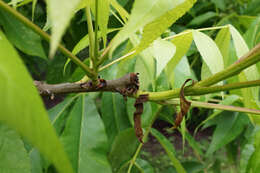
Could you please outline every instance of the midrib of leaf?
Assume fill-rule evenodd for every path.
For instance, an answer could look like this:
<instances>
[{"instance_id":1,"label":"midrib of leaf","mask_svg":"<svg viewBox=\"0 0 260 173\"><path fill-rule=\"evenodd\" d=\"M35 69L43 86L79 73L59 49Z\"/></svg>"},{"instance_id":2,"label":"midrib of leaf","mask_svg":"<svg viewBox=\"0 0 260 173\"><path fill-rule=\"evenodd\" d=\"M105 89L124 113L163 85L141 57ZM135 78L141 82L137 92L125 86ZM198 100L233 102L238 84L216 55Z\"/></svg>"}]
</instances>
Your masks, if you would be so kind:
<instances>
[{"instance_id":1,"label":"midrib of leaf","mask_svg":"<svg viewBox=\"0 0 260 173\"><path fill-rule=\"evenodd\" d=\"M77 169L79 169L80 165L80 152L81 146L82 134L82 130L84 119L85 109L85 105L84 107L85 103L85 99L84 98L85 94L81 94L81 96L79 96L83 98L81 98L82 100L82 107L81 118L80 133L79 143L78 150L78 159L77 157L78 161L77 159L78 164Z\"/></svg>"}]
</instances>

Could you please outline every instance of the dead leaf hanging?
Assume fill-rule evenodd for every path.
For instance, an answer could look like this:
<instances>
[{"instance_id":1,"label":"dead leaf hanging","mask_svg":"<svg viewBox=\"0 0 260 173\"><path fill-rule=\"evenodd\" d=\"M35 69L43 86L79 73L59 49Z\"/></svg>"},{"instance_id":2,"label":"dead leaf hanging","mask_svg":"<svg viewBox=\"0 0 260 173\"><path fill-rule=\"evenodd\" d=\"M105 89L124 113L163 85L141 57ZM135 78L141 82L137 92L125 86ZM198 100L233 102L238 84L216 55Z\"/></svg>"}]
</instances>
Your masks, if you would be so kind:
<instances>
[{"instance_id":1,"label":"dead leaf hanging","mask_svg":"<svg viewBox=\"0 0 260 173\"><path fill-rule=\"evenodd\" d=\"M180 106L181 110L180 111L177 115L175 120L175 124L173 128L175 129L176 128L180 125L183 119L183 118L187 113L190 107L191 103L190 101L189 103L189 101L185 99L184 90L186 83L190 81L191 80L193 79L187 79L182 86L180 92Z\"/></svg>"},{"instance_id":2,"label":"dead leaf hanging","mask_svg":"<svg viewBox=\"0 0 260 173\"><path fill-rule=\"evenodd\" d=\"M142 137L143 139L143 133L141 125L141 115L143 112L143 103L147 101L148 101L148 96L147 94L145 95L141 95L137 98L135 103L134 105L136 109L136 111L134 113L134 126L136 135L138 139L142 144L143 142Z\"/></svg>"}]
</instances>

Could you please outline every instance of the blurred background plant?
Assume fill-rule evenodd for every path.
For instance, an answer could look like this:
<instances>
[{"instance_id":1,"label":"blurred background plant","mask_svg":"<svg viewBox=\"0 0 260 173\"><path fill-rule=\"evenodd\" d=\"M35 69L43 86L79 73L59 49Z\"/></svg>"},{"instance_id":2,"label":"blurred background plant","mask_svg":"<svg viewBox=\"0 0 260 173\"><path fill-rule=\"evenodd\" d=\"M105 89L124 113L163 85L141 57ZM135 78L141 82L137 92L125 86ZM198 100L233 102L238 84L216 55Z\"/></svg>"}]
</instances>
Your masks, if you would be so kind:
<instances>
[{"instance_id":1,"label":"blurred background plant","mask_svg":"<svg viewBox=\"0 0 260 173\"><path fill-rule=\"evenodd\" d=\"M43 97L50 118L75 172L112 172L173 173L178 171L191 173L208 172L255 172L258 168L260 148L259 115L251 115L241 112L205 108L193 106L179 128L175 130L170 129L174 124L174 119L180 108L176 105L160 105L153 102L144 103L144 112L142 116L142 126L145 130L145 144L140 144L135 137L133 126L134 99L130 98L125 102L122 96L116 93L98 93L58 95L53 98ZM184 15L162 33L157 34L159 38L140 48L146 30L153 32L154 28L150 29L147 25L158 19L163 21L162 16L168 11L158 12L154 6L159 5L169 10L176 7L179 1L174 3L170 1L143 0L139 2L128 0L103 0L99 6L101 10L98 37L100 41L99 47L102 53L113 40L112 47L99 73L101 77L107 80L118 78L129 72L136 72L140 73L141 90L157 92L181 87L184 81L189 77L197 81L206 79L213 74L226 68L260 42L260 0L200 0ZM0 8L0 26L7 38L15 47L34 80L39 80L51 84L66 82L75 82L84 79L85 73L74 63L58 50L53 59L48 59L49 49L54 49L53 45L49 46L48 42L43 40L29 28L2 8ZM60 43L86 64L90 64L89 38L87 17L85 13L86 1L81 1L66 30L56 30L63 35ZM54 9L60 11L58 4L51 6L51 1L47 1L48 9L45 1L29 0L5 0L8 4L25 16L47 33L51 33L51 29L58 21L52 15ZM259 86L251 89L235 90L222 92L200 96L189 96L189 100L227 105L240 106L259 110ZM45 158L26 140L16 136L21 149L23 143L26 150L21 158L26 166L22 168L23 172L42 173L56 172L54 166ZM226 80L222 84L232 83L248 79L259 80L260 66L259 61L255 66L240 76L235 76ZM91 4L93 24L95 21L95 5ZM139 54L129 55L137 46L140 50ZM7 129L1 123L1 132ZM7 166L18 161L12 160ZM79 163L82 159L86 163Z\"/></svg>"}]
</instances>

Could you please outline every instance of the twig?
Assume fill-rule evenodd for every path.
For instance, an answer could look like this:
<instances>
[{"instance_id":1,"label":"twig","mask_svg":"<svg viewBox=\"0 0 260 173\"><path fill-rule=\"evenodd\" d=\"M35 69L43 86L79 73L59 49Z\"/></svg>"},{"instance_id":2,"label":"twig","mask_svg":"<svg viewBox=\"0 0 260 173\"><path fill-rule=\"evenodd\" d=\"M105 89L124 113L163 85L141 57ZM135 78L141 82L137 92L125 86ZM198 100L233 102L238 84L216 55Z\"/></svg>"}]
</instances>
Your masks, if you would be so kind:
<instances>
[{"instance_id":1,"label":"twig","mask_svg":"<svg viewBox=\"0 0 260 173\"><path fill-rule=\"evenodd\" d=\"M107 91L113 92L117 92L125 96L129 96L132 95L137 92L139 86L137 74L135 73L130 73L120 78L114 80L110 80L98 79L100 84L96 86L90 81L82 83L71 83L51 84L47 84L41 81L34 81L34 83L38 90L41 95L47 95L51 96L59 94L73 93L86 92Z\"/></svg>"}]
</instances>

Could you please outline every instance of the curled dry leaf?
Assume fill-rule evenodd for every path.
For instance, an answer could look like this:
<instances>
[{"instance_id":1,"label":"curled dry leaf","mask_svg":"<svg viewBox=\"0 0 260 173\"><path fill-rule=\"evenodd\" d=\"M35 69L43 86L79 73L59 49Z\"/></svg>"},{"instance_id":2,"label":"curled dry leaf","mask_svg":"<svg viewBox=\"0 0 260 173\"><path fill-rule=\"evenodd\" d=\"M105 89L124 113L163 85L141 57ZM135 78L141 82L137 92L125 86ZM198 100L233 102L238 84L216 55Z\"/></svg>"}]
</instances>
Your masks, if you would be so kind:
<instances>
[{"instance_id":1,"label":"curled dry leaf","mask_svg":"<svg viewBox=\"0 0 260 173\"><path fill-rule=\"evenodd\" d=\"M189 103L189 101L185 99L184 90L186 83L190 81L191 80L193 79L187 79L184 83L181 88L180 95L180 106L181 110L180 111L177 115L175 120L175 124L173 128L175 129L176 128L180 125L183 119L183 118L187 113L190 107L191 103L190 101Z\"/></svg>"},{"instance_id":2,"label":"curled dry leaf","mask_svg":"<svg viewBox=\"0 0 260 173\"><path fill-rule=\"evenodd\" d=\"M143 142L142 137L143 139L143 133L141 125L141 115L143 112L143 103L147 101L148 101L148 94L144 94L146 95L140 95L136 100L136 101L134 105L136 109L136 111L134 113L134 126L136 135L138 139L142 144Z\"/></svg>"}]
</instances>

